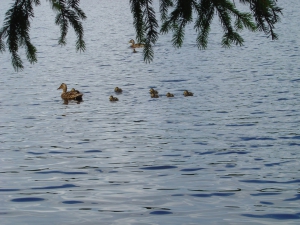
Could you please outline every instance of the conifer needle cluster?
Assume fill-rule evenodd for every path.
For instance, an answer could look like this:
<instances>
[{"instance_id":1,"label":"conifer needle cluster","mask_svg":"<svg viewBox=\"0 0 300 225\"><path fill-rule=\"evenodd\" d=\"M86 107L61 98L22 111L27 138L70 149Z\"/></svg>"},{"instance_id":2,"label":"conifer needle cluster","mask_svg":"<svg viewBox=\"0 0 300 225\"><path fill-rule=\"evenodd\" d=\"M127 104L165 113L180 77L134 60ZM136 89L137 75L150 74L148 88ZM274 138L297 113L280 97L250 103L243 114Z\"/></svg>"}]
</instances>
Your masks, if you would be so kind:
<instances>
[{"instance_id":1,"label":"conifer needle cluster","mask_svg":"<svg viewBox=\"0 0 300 225\"><path fill-rule=\"evenodd\" d=\"M281 8L277 6L277 0L159 0L159 13L162 26L159 26L152 0L129 0L130 7L133 17L133 22L136 32L136 38L138 42L144 43L144 58L145 62L152 62L154 55L153 47L157 41L160 34L165 34L172 31L172 42L174 47L179 48L183 45L186 25L193 23L194 28L197 34L196 42L199 49L206 49L211 25L214 16L218 16L223 33L221 42L223 47L229 47L232 45L242 45L244 41L239 32L245 28L253 32L258 31L263 32L273 40L279 39L277 35L274 31L276 23L280 21ZM29 62L33 63L37 62L36 49L31 42L29 33L30 29L30 21L34 17L33 6L40 6L40 0L15 0L10 9L6 12L3 26L0 30L0 52L4 52L7 47L11 54L12 64L16 71L23 69L23 63L18 53L19 48L24 47L26 51L26 55ZM60 35L58 43L65 46L67 33L70 25L73 28L77 36L76 47L76 51L84 51L86 47L83 37L84 32L82 22L87 17L79 6L80 0L47 0L56 14L55 22L60 28ZM242 12L237 8L236 4L241 4L246 5L249 10L248 12Z\"/></svg>"}]
</instances>

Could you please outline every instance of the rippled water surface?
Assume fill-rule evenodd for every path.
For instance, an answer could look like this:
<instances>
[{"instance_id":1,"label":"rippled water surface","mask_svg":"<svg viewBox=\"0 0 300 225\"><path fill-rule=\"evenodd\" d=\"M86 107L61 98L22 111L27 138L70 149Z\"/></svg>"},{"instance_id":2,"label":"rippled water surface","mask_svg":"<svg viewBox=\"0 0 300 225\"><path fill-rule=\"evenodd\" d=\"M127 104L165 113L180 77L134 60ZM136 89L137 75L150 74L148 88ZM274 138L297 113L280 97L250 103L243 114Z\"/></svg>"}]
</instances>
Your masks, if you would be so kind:
<instances>
[{"instance_id":1,"label":"rippled water surface","mask_svg":"<svg viewBox=\"0 0 300 225\"><path fill-rule=\"evenodd\" d=\"M57 45L59 28L54 25L54 14L45 0L36 10L31 30L32 40L38 49L38 63L32 66L25 61L25 70L17 73L13 71L8 53L1 54L0 61L0 113L0 202L1 225L20 224L223 224L300 224L300 175L299 171L300 119L298 99L300 95L299 31L298 27L300 2L296 0L277 1L284 9L281 23L277 25L278 41L272 41L260 33L252 34L244 31L245 46L228 49L220 48L221 33L220 26L213 26L207 51L198 51L195 42L195 35L189 26L183 47L177 50L172 47L170 35L162 36L155 47L155 58L152 64L144 64L140 48L137 54L132 53L128 41L135 36L128 1L87 0L80 3L89 18L84 22L87 51L83 53L75 53L75 34L70 30L65 48ZM64 104L57 89L62 82L83 92L84 101L79 104L72 102ZM123 93L118 95L119 101L112 104L108 99L116 86L122 87ZM0 16L2 25L5 12L12 0L1 0ZM151 100L148 91L152 87L159 91L160 98ZM193 97L185 97L181 94L186 89L195 93ZM174 92L175 98L166 98L166 92Z\"/></svg>"}]
</instances>

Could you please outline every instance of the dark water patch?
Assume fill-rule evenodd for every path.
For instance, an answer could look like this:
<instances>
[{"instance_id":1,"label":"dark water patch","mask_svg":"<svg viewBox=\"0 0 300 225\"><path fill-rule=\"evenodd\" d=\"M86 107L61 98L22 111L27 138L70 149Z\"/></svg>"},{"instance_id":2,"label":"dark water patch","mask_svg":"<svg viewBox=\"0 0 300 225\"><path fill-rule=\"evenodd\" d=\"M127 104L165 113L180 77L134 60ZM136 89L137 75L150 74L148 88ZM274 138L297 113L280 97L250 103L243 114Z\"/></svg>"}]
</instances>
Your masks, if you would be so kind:
<instances>
[{"instance_id":1,"label":"dark water patch","mask_svg":"<svg viewBox=\"0 0 300 225\"><path fill-rule=\"evenodd\" d=\"M293 82L298 82L299 81L300 83L300 79L294 79L290 81Z\"/></svg>"},{"instance_id":2,"label":"dark water patch","mask_svg":"<svg viewBox=\"0 0 300 225\"><path fill-rule=\"evenodd\" d=\"M298 136L286 137L278 137L281 139L295 139L300 140L300 136L296 135Z\"/></svg>"},{"instance_id":3,"label":"dark water patch","mask_svg":"<svg viewBox=\"0 0 300 225\"><path fill-rule=\"evenodd\" d=\"M28 154L39 155L45 154L46 153L34 152L27 152Z\"/></svg>"},{"instance_id":4,"label":"dark water patch","mask_svg":"<svg viewBox=\"0 0 300 225\"><path fill-rule=\"evenodd\" d=\"M225 114L229 112L226 111L216 111L216 113Z\"/></svg>"},{"instance_id":5,"label":"dark water patch","mask_svg":"<svg viewBox=\"0 0 300 225\"><path fill-rule=\"evenodd\" d=\"M206 168L185 168L187 169L182 169L179 171L188 172L197 171L205 169Z\"/></svg>"},{"instance_id":6,"label":"dark water patch","mask_svg":"<svg viewBox=\"0 0 300 225\"><path fill-rule=\"evenodd\" d=\"M174 214L172 212L166 211L162 211L158 210L160 211L154 211L149 214L156 215L161 215Z\"/></svg>"},{"instance_id":7,"label":"dark water patch","mask_svg":"<svg viewBox=\"0 0 300 225\"><path fill-rule=\"evenodd\" d=\"M259 161L263 160L265 159L259 158L254 158L254 160Z\"/></svg>"},{"instance_id":8,"label":"dark water patch","mask_svg":"<svg viewBox=\"0 0 300 225\"><path fill-rule=\"evenodd\" d=\"M257 124L251 123L247 123L243 124L227 124L226 126L238 127L247 126L254 126Z\"/></svg>"},{"instance_id":9,"label":"dark water patch","mask_svg":"<svg viewBox=\"0 0 300 225\"><path fill-rule=\"evenodd\" d=\"M66 185L54 186L48 186L44 187L30 188L35 190L38 189L58 189L65 188L69 188L80 187L72 184L64 184Z\"/></svg>"},{"instance_id":10,"label":"dark water patch","mask_svg":"<svg viewBox=\"0 0 300 225\"><path fill-rule=\"evenodd\" d=\"M205 152L194 152L197 154L202 155L213 154L217 152L215 151L207 151Z\"/></svg>"},{"instance_id":11,"label":"dark water patch","mask_svg":"<svg viewBox=\"0 0 300 225\"><path fill-rule=\"evenodd\" d=\"M216 155L220 155L233 154L247 154L251 152L243 151L230 151L228 152L223 152L214 154Z\"/></svg>"},{"instance_id":12,"label":"dark water patch","mask_svg":"<svg viewBox=\"0 0 300 225\"><path fill-rule=\"evenodd\" d=\"M268 196L279 195L282 193L270 192L265 192L267 193L263 193L249 194L252 196Z\"/></svg>"},{"instance_id":13,"label":"dark water patch","mask_svg":"<svg viewBox=\"0 0 300 225\"><path fill-rule=\"evenodd\" d=\"M232 163L228 163L228 165L227 163L225 167L228 168L232 168L236 167L236 164Z\"/></svg>"},{"instance_id":14,"label":"dark water patch","mask_svg":"<svg viewBox=\"0 0 300 225\"><path fill-rule=\"evenodd\" d=\"M25 198L17 198L10 200L13 202L31 202L42 201L46 200L43 198L31 197L27 197Z\"/></svg>"},{"instance_id":15,"label":"dark water patch","mask_svg":"<svg viewBox=\"0 0 300 225\"><path fill-rule=\"evenodd\" d=\"M285 201L295 201L300 200L300 194L297 194L295 195L296 197L288 199L283 200Z\"/></svg>"},{"instance_id":16,"label":"dark water patch","mask_svg":"<svg viewBox=\"0 0 300 225\"><path fill-rule=\"evenodd\" d=\"M271 163L267 164L264 164L264 165L269 167L270 166L276 166L282 164L280 163Z\"/></svg>"},{"instance_id":17,"label":"dark water patch","mask_svg":"<svg viewBox=\"0 0 300 225\"><path fill-rule=\"evenodd\" d=\"M235 193L212 193L210 194L192 194L189 196L198 197L204 198L216 196L222 197L225 197L235 195Z\"/></svg>"},{"instance_id":18,"label":"dark water patch","mask_svg":"<svg viewBox=\"0 0 300 225\"><path fill-rule=\"evenodd\" d=\"M103 152L100 150L87 150L83 152L87 153L94 153Z\"/></svg>"},{"instance_id":19,"label":"dark water patch","mask_svg":"<svg viewBox=\"0 0 300 225\"><path fill-rule=\"evenodd\" d=\"M33 172L46 170L50 168L41 168L39 169L35 169L23 170L25 171L29 171Z\"/></svg>"},{"instance_id":20,"label":"dark water patch","mask_svg":"<svg viewBox=\"0 0 300 225\"><path fill-rule=\"evenodd\" d=\"M176 82L184 82L188 80L184 79L171 79L169 80L162 80L159 82L173 82L171 83Z\"/></svg>"},{"instance_id":21,"label":"dark water patch","mask_svg":"<svg viewBox=\"0 0 300 225\"><path fill-rule=\"evenodd\" d=\"M300 146L300 143L290 143L287 145L292 146Z\"/></svg>"},{"instance_id":22,"label":"dark water patch","mask_svg":"<svg viewBox=\"0 0 300 225\"><path fill-rule=\"evenodd\" d=\"M281 98L277 99L277 101L281 101L290 100L287 98Z\"/></svg>"},{"instance_id":23,"label":"dark water patch","mask_svg":"<svg viewBox=\"0 0 300 225\"><path fill-rule=\"evenodd\" d=\"M61 203L66 204L74 204L85 203L81 201L69 200L71 201L64 201Z\"/></svg>"},{"instance_id":24,"label":"dark water patch","mask_svg":"<svg viewBox=\"0 0 300 225\"><path fill-rule=\"evenodd\" d=\"M117 213L123 212L125 211L117 210L97 210L100 212L107 212L110 213L108 212ZM87 209L86 207L85 209L83 208L80 210L90 210L90 208Z\"/></svg>"},{"instance_id":25,"label":"dark water patch","mask_svg":"<svg viewBox=\"0 0 300 225\"><path fill-rule=\"evenodd\" d=\"M271 144L268 144L264 145L250 145L251 148L263 148L267 147L271 147L275 146Z\"/></svg>"},{"instance_id":26,"label":"dark water patch","mask_svg":"<svg viewBox=\"0 0 300 225\"><path fill-rule=\"evenodd\" d=\"M231 145L231 148L245 148L247 146L245 145Z\"/></svg>"},{"instance_id":27,"label":"dark water patch","mask_svg":"<svg viewBox=\"0 0 300 225\"><path fill-rule=\"evenodd\" d=\"M259 141L274 140L272 141L276 140L276 139L268 137L240 137L241 140L246 141L259 140Z\"/></svg>"},{"instance_id":28,"label":"dark water patch","mask_svg":"<svg viewBox=\"0 0 300 225\"><path fill-rule=\"evenodd\" d=\"M148 170L157 170L172 169L177 168L177 166L152 166L148 167L143 167L139 169Z\"/></svg>"},{"instance_id":29,"label":"dark water patch","mask_svg":"<svg viewBox=\"0 0 300 225\"><path fill-rule=\"evenodd\" d=\"M75 175L79 174L77 175L82 174L89 174L85 172L67 172L61 171L55 170L57 171L49 171L35 172L38 174L54 174L52 173L56 174L54 173L63 174L70 174L72 175L77 174Z\"/></svg>"},{"instance_id":30,"label":"dark water patch","mask_svg":"<svg viewBox=\"0 0 300 225\"><path fill-rule=\"evenodd\" d=\"M207 143L201 142L194 142L194 144L205 145L207 145Z\"/></svg>"},{"instance_id":31,"label":"dark water patch","mask_svg":"<svg viewBox=\"0 0 300 225\"><path fill-rule=\"evenodd\" d=\"M72 154L70 152L56 151L51 151L47 153L54 154Z\"/></svg>"},{"instance_id":32,"label":"dark water patch","mask_svg":"<svg viewBox=\"0 0 300 225\"><path fill-rule=\"evenodd\" d=\"M262 204L269 205L273 205L275 204L271 202L261 201L259 202Z\"/></svg>"},{"instance_id":33,"label":"dark water patch","mask_svg":"<svg viewBox=\"0 0 300 225\"><path fill-rule=\"evenodd\" d=\"M0 192L10 192L19 191L22 189L0 189Z\"/></svg>"},{"instance_id":34,"label":"dark water patch","mask_svg":"<svg viewBox=\"0 0 300 225\"><path fill-rule=\"evenodd\" d=\"M281 220L294 219L300 219L300 213L290 214L279 213L277 214L265 214L261 215L249 214L241 214L242 216L254 218L258 218L262 219L265 218Z\"/></svg>"},{"instance_id":35,"label":"dark water patch","mask_svg":"<svg viewBox=\"0 0 300 225\"><path fill-rule=\"evenodd\" d=\"M253 183L262 183L260 184L269 183L274 183L287 184L296 183L300 183L300 180L298 179L294 179L296 180L286 181L278 181L262 180L240 180L240 182Z\"/></svg>"},{"instance_id":36,"label":"dark water patch","mask_svg":"<svg viewBox=\"0 0 300 225\"><path fill-rule=\"evenodd\" d=\"M172 157L177 157L182 155L180 154L173 154L175 155L169 154L171 155L163 155L161 156Z\"/></svg>"},{"instance_id":37,"label":"dark water patch","mask_svg":"<svg viewBox=\"0 0 300 225\"><path fill-rule=\"evenodd\" d=\"M256 168L240 168L240 170L261 170L261 168L260 168L254 167Z\"/></svg>"}]
</instances>

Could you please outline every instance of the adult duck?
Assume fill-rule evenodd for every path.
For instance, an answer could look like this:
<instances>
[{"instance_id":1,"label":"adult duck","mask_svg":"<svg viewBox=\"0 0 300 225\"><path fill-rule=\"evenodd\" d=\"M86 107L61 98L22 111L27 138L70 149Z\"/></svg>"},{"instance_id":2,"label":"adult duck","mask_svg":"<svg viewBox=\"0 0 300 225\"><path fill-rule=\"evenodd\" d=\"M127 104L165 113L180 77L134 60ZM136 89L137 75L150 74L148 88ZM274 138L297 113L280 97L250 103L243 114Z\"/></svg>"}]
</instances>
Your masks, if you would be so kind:
<instances>
[{"instance_id":1,"label":"adult duck","mask_svg":"<svg viewBox=\"0 0 300 225\"><path fill-rule=\"evenodd\" d=\"M138 43L134 43L136 42L132 39L128 42L131 43L131 48L139 48L144 47L144 44Z\"/></svg>"},{"instance_id":2,"label":"adult duck","mask_svg":"<svg viewBox=\"0 0 300 225\"><path fill-rule=\"evenodd\" d=\"M62 89L63 91L61 95L61 98L65 100L74 100L81 101L82 99L83 93L81 93L78 91L74 89L74 91L69 91L68 93L67 89L67 85L64 83L63 82L57 90Z\"/></svg>"}]
</instances>

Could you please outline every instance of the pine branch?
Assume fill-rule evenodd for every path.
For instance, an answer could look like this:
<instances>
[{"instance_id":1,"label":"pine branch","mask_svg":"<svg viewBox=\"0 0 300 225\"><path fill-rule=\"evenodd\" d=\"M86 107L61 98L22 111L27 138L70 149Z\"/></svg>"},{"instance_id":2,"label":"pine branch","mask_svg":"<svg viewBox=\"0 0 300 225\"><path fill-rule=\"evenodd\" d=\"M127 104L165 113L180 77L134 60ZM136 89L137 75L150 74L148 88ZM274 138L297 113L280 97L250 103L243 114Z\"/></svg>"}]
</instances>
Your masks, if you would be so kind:
<instances>
[{"instance_id":1,"label":"pine branch","mask_svg":"<svg viewBox=\"0 0 300 225\"><path fill-rule=\"evenodd\" d=\"M160 7L161 21L164 22L167 20L168 10L169 8L173 6L173 1L171 0L160 0Z\"/></svg>"},{"instance_id":2,"label":"pine branch","mask_svg":"<svg viewBox=\"0 0 300 225\"><path fill-rule=\"evenodd\" d=\"M136 38L138 42L142 42L144 39L144 32L145 34L144 25L142 7L142 2L139 0L130 0L131 10L131 11L133 15L133 20L134 18L133 24L135 28L136 32Z\"/></svg>"},{"instance_id":3,"label":"pine branch","mask_svg":"<svg viewBox=\"0 0 300 225\"><path fill-rule=\"evenodd\" d=\"M213 5L210 0L203 0L196 8L196 9L198 16L195 23L194 28L198 33L196 41L197 41L197 45L199 49L204 49L207 47L207 43L208 35L210 31L210 25L212 21L214 14L214 9Z\"/></svg>"}]
</instances>

